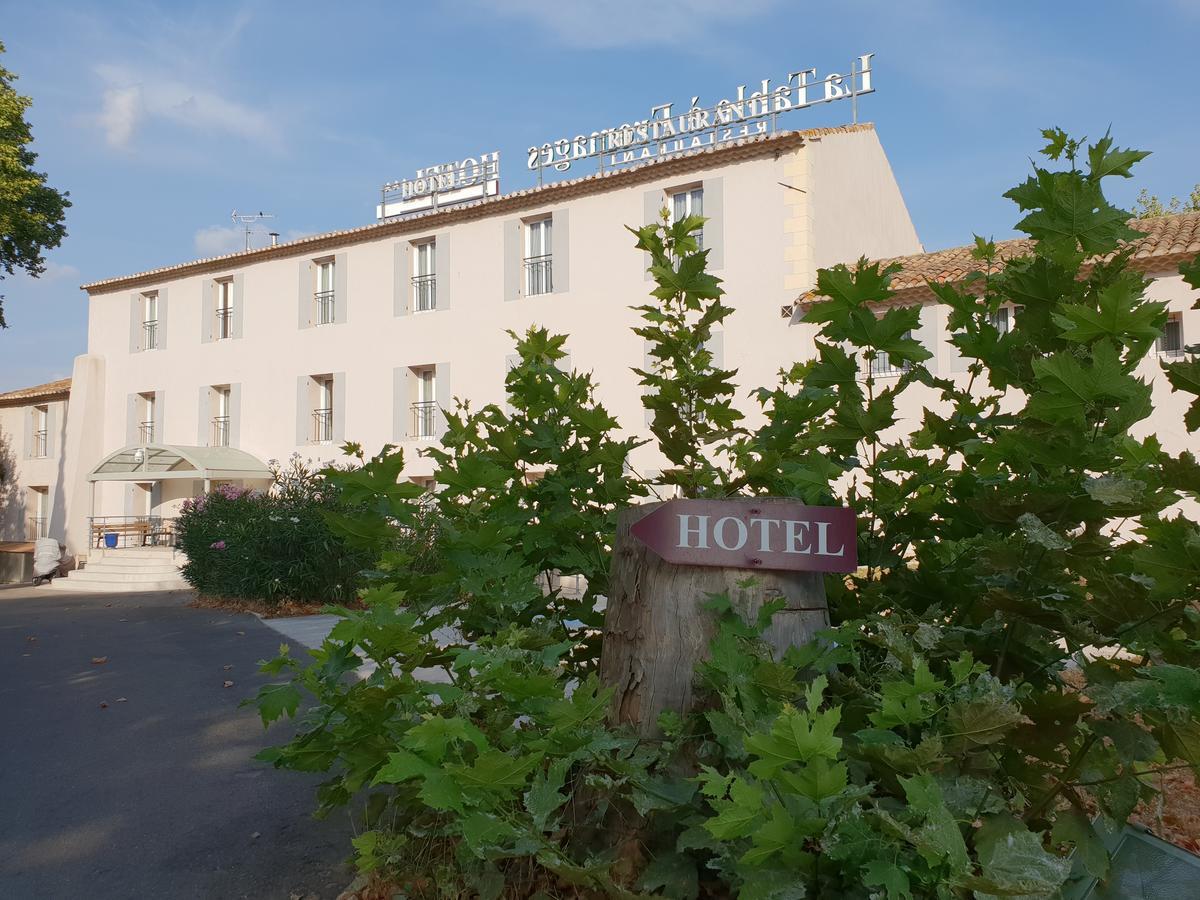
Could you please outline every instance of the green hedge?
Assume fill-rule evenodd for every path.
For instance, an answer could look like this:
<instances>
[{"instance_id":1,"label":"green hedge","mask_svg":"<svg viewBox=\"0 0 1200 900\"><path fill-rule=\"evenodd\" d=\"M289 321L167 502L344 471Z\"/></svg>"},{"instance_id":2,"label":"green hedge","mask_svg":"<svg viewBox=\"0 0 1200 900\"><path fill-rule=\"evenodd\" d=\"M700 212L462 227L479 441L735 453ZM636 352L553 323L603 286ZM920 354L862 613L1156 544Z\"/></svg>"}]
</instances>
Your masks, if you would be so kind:
<instances>
[{"instance_id":1,"label":"green hedge","mask_svg":"<svg viewBox=\"0 0 1200 900\"><path fill-rule=\"evenodd\" d=\"M269 602L345 602L354 598L357 575L372 562L370 555L350 548L328 528L324 512L338 507L333 492L307 492L263 493L225 485L204 496L186 502L180 516L178 544L188 558L182 574L202 595Z\"/></svg>"}]
</instances>

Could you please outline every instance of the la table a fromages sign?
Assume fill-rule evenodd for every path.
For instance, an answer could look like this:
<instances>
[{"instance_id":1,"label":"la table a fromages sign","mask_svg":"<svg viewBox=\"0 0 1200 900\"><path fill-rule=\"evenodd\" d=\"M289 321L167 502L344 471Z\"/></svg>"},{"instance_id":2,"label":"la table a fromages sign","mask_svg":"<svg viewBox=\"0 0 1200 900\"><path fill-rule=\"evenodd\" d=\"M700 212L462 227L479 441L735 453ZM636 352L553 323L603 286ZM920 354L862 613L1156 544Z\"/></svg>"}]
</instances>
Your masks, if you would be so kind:
<instances>
[{"instance_id":1,"label":"la table a fromages sign","mask_svg":"<svg viewBox=\"0 0 1200 900\"><path fill-rule=\"evenodd\" d=\"M760 498L743 498L719 500L678 500L666 502L631 526L631 534L670 564L752 569L850 573L857 568L856 516L854 510L846 507L810 506L788 500Z\"/></svg>"}]
</instances>

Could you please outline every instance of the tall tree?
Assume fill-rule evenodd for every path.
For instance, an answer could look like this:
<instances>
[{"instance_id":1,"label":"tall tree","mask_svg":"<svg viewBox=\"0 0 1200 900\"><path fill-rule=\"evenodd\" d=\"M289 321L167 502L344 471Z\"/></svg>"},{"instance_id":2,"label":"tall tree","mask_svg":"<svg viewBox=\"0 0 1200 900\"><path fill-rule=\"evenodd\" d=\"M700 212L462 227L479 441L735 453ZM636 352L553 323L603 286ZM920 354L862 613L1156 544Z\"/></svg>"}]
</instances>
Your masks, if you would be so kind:
<instances>
[{"instance_id":1,"label":"tall tree","mask_svg":"<svg viewBox=\"0 0 1200 900\"><path fill-rule=\"evenodd\" d=\"M45 268L44 251L59 246L66 233L64 218L66 208L71 205L65 192L60 192L46 184L46 175L32 169L38 155L29 149L33 133L24 115L32 100L17 93L13 84L18 77L0 65L0 271L0 280L20 269L35 277L43 273ZM7 327L3 313L3 295L0 295L0 328ZM6 49L0 42L0 55Z\"/></svg>"},{"instance_id":2,"label":"tall tree","mask_svg":"<svg viewBox=\"0 0 1200 900\"><path fill-rule=\"evenodd\" d=\"M1158 196L1150 194L1145 188L1140 191L1133 209L1134 218L1148 218L1184 212L1193 212L1200 211L1200 183L1196 183L1185 202L1177 197L1172 197L1165 205Z\"/></svg>"}]
</instances>

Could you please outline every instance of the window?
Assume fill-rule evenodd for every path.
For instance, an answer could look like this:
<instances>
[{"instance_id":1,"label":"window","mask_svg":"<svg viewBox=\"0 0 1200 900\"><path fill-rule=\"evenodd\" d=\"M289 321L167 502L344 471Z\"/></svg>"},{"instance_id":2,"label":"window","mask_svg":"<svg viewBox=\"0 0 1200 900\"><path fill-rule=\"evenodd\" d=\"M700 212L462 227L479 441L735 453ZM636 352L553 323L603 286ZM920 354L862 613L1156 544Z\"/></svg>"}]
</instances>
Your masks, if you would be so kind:
<instances>
[{"instance_id":1,"label":"window","mask_svg":"<svg viewBox=\"0 0 1200 900\"><path fill-rule=\"evenodd\" d=\"M333 405L334 401L333 378L329 376L317 376L314 380L316 387L317 404L313 411L313 441L320 443L327 443L333 441L333 418L334 412Z\"/></svg>"},{"instance_id":2,"label":"window","mask_svg":"<svg viewBox=\"0 0 1200 900\"><path fill-rule=\"evenodd\" d=\"M870 374L882 376L897 375L907 371L911 368L911 364L907 361L896 363L891 360L886 352L878 351L875 357L870 363ZM908 331L903 334L901 338L912 338L912 332Z\"/></svg>"},{"instance_id":3,"label":"window","mask_svg":"<svg viewBox=\"0 0 1200 900\"><path fill-rule=\"evenodd\" d=\"M230 339L233 335L233 281L229 279L216 281L216 289L217 293L215 313L216 317L215 328L216 340Z\"/></svg>"},{"instance_id":4,"label":"window","mask_svg":"<svg viewBox=\"0 0 1200 900\"><path fill-rule=\"evenodd\" d=\"M27 541L47 537L49 508L47 487L30 487L30 504L34 513L27 522Z\"/></svg>"},{"instance_id":5,"label":"window","mask_svg":"<svg viewBox=\"0 0 1200 900\"><path fill-rule=\"evenodd\" d=\"M436 242L431 240L412 245L413 263L412 283L413 287L413 307L415 311L428 311L436 309Z\"/></svg>"},{"instance_id":6,"label":"window","mask_svg":"<svg viewBox=\"0 0 1200 900\"><path fill-rule=\"evenodd\" d=\"M158 349L158 326L159 322L158 307L158 297L157 293L143 295L143 317L144 349L149 350Z\"/></svg>"},{"instance_id":7,"label":"window","mask_svg":"<svg viewBox=\"0 0 1200 900\"><path fill-rule=\"evenodd\" d=\"M1012 311L1007 307L1003 307L993 312L989 313L988 318L989 322L996 330L1002 334L1009 333L1011 326Z\"/></svg>"},{"instance_id":8,"label":"window","mask_svg":"<svg viewBox=\"0 0 1200 900\"><path fill-rule=\"evenodd\" d=\"M33 409L33 446L31 450L31 456L38 458L45 458L48 454L48 406L38 406Z\"/></svg>"},{"instance_id":9,"label":"window","mask_svg":"<svg viewBox=\"0 0 1200 900\"><path fill-rule=\"evenodd\" d=\"M432 366L415 369L417 384L417 398L412 407L414 418L413 435L419 438L430 438L435 435L436 417L437 412L435 370Z\"/></svg>"},{"instance_id":10,"label":"window","mask_svg":"<svg viewBox=\"0 0 1200 900\"><path fill-rule=\"evenodd\" d=\"M230 386L218 386L213 388L215 403L212 424L212 446L221 447L228 447L230 443Z\"/></svg>"},{"instance_id":11,"label":"window","mask_svg":"<svg viewBox=\"0 0 1200 900\"><path fill-rule=\"evenodd\" d=\"M703 188L696 187L670 194L672 221L677 222L689 216L703 216ZM699 228L692 232L697 241L698 249L703 249L703 228Z\"/></svg>"},{"instance_id":12,"label":"window","mask_svg":"<svg viewBox=\"0 0 1200 900\"><path fill-rule=\"evenodd\" d=\"M526 295L531 296L553 292L552 253L552 219L548 217L525 223L526 240L524 264L526 276Z\"/></svg>"},{"instance_id":13,"label":"window","mask_svg":"<svg viewBox=\"0 0 1200 900\"><path fill-rule=\"evenodd\" d=\"M1165 326L1164 332L1156 341L1156 349L1159 355L1170 356L1181 356L1184 352L1184 345L1182 327L1182 319L1179 313L1174 313L1169 316Z\"/></svg>"},{"instance_id":14,"label":"window","mask_svg":"<svg viewBox=\"0 0 1200 900\"><path fill-rule=\"evenodd\" d=\"M142 444L154 443L156 435L155 428L155 393L146 393L140 395L141 416L139 424L139 436Z\"/></svg>"},{"instance_id":15,"label":"window","mask_svg":"<svg viewBox=\"0 0 1200 900\"><path fill-rule=\"evenodd\" d=\"M316 288L314 296L316 307L316 324L325 325L335 323L335 289L334 270L335 264L333 260L325 260L317 263L317 275Z\"/></svg>"}]
</instances>

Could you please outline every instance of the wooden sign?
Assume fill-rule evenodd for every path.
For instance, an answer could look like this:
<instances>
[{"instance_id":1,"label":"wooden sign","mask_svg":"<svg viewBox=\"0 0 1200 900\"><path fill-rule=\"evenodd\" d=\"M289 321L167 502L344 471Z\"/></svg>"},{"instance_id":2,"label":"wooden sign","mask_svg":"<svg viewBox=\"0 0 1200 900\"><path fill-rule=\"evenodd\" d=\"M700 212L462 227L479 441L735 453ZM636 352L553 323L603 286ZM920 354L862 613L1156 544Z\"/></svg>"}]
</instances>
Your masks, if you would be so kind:
<instances>
[{"instance_id":1,"label":"wooden sign","mask_svg":"<svg viewBox=\"0 0 1200 900\"><path fill-rule=\"evenodd\" d=\"M710 566L728 568L850 573L857 569L856 512L848 507L807 506L797 501L769 498L740 498L720 500L675 500L663 504L634 524L629 532L667 562L679 565Z\"/></svg>"}]
</instances>

